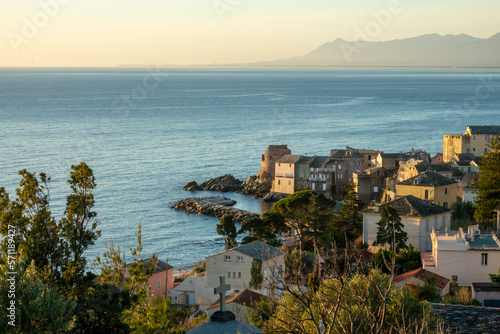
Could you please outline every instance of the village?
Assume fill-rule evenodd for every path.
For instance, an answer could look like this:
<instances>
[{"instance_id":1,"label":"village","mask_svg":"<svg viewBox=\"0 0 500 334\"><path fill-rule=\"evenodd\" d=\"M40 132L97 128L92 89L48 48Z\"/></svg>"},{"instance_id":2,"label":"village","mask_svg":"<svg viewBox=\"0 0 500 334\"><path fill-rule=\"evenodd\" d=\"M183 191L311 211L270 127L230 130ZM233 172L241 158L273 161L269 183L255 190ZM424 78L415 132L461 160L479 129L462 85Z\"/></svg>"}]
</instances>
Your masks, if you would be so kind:
<instances>
[{"instance_id":1,"label":"village","mask_svg":"<svg viewBox=\"0 0 500 334\"><path fill-rule=\"evenodd\" d=\"M329 254L336 256L344 252L353 267L373 263L377 253L385 249L396 251L396 240L387 243L379 242L380 222L386 207L393 208L399 217L405 236L404 241L407 252L416 252L419 257L410 270L392 270L394 286L421 288L430 284L442 300L462 289L471 293L466 303L488 307L500 307L500 284L493 277L498 277L500 266L500 241L496 234L500 229L500 202L496 205L497 221L493 224L476 224L470 214L457 218L453 211L465 207L472 207L478 194L475 184L479 181L482 157L488 152L491 139L500 134L500 126L468 126L463 134L447 134L443 136L443 153L432 155L422 150L413 149L409 152L387 153L376 150L347 148L331 150L330 156L293 155L287 145L270 145L263 155L259 174L243 184L266 183L269 193L278 198L286 198L304 191L313 191L336 204L337 209L347 202L346 186L350 184L362 206L361 215L362 233L350 248L346 237L343 250L329 249L321 254L314 249L314 261L319 267L319 275L336 276L326 272ZM227 244L222 252L206 256L205 261L190 272L177 272L174 276L174 268L160 260L155 272L148 281L152 291L158 298L171 298L173 304L192 307L197 315L205 314L210 318L218 309L230 310L237 320L247 324L247 312L265 296L279 299L295 268L287 268L287 255L295 249L302 249L312 237L302 238L294 227L279 235L279 241L274 246L256 238L252 242ZM235 204L225 197L215 197L214 204L220 209ZM300 289L308 290L308 276L313 275L311 269L308 275L303 276ZM230 215L231 210L217 214L202 212L220 217ZM228 288L220 295L220 286ZM435 312L439 313L439 307L436 303ZM243 215L245 220L253 216ZM211 321L218 321L214 315Z\"/></svg>"}]
</instances>

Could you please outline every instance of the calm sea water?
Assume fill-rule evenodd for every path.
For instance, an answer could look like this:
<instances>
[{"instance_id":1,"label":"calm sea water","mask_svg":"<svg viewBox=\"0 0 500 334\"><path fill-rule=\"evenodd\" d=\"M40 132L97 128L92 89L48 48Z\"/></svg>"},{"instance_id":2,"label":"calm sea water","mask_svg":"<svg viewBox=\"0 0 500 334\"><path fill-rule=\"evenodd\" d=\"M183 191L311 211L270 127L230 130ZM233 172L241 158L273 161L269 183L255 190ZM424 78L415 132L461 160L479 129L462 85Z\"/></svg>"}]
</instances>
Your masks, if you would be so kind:
<instances>
[{"instance_id":1,"label":"calm sea water","mask_svg":"<svg viewBox=\"0 0 500 334\"><path fill-rule=\"evenodd\" d=\"M96 205L102 236L87 253L90 260L103 251L105 242L117 242L124 252L135 245L135 234L138 223L142 223L144 255L155 252L175 266L190 264L222 250L222 242L214 229L218 219L172 211L170 206L178 200L192 195L182 190L181 186L191 180L202 181L228 172L242 179L259 171L261 156L269 144L287 144L294 154L328 154L330 149L348 146L396 152L420 148L433 153L442 151L442 134L464 132L466 125L500 124L500 70L408 69L284 69L276 70L198 69L0 69L0 184L13 196L20 179L17 171L21 169L46 173L52 177L51 188L52 211L58 218L63 214L65 199L70 190L67 182L71 165L85 160L93 169L97 180ZM260 201L237 194L228 194L242 208L257 212L266 209Z\"/></svg>"}]
</instances>

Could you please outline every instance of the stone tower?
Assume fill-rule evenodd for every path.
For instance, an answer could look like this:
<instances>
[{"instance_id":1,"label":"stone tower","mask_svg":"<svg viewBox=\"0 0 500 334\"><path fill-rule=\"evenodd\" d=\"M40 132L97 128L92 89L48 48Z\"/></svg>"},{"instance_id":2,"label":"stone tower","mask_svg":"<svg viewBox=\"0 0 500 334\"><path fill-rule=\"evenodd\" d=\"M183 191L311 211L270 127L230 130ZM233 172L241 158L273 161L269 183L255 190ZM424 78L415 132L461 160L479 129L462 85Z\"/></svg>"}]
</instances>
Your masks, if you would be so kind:
<instances>
[{"instance_id":1,"label":"stone tower","mask_svg":"<svg viewBox=\"0 0 500 334\"><path fill-rule=\"evenodd\" d=\"M261 168L258 176L262 179L270 178L274 180L275 172L275 165L276 161L286 155L291 155L291 150L285 145L270 145L267 150L262 156Z\"/></svg>"}]
</instances>

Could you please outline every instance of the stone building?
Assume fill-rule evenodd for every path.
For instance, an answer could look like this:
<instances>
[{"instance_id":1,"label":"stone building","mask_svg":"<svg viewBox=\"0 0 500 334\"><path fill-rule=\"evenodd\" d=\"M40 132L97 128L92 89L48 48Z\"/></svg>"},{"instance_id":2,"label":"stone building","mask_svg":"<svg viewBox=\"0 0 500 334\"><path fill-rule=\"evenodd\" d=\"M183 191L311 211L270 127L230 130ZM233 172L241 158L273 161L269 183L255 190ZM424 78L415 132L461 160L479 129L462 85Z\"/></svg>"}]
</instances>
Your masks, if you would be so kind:
<instances>
[{"instance_id":1,"label":"stone building","mask_svg":"<svg viewBox=\"0 0 500 334\"><path fill-rule=\"evenodd\" d=\"M259 173L259 177L263 179L268 178L274 179L275 173L275 163L285 155L291 155L291 150L285 145L269 145L267 151L262 155L261 168Z\"/></svg>"},{"instance_id":2,"label":"stone building","mask_svg":"<svg viewBox=\"0 0 500 334\"><path fill-rule=\"evenodd\" d=\"M489 126L467 126L466 130L464 134L447 134L443 135L443 162L449 162L455 155L455 154L470 153L477 157L485 154L488 150L487 145L493 137L500 134L500 126L495 126L491 125Z\"/></svg>"}]
</instances>

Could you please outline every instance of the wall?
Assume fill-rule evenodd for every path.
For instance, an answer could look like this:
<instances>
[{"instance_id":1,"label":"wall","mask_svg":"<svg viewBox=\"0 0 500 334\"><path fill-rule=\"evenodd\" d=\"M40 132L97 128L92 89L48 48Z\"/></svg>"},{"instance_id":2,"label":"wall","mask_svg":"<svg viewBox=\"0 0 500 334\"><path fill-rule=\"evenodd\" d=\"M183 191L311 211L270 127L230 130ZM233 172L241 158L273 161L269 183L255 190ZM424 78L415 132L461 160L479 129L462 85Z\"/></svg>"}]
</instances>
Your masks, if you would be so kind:
<instances>
[{"instance_id":1,"label":"wall","mask_svg":"<svg viewBox=\"0 0 500 334\"><path fill-rule=\"evenodd\" d=\"M403 197L408 195L412 195L416 197L424 200L428 200L432 202L434 202L435 191L434 187L423 186L409 185L396 184L396 193L398 198ZM428 198L425 198L425 193L426 189L428 192Z\"/></svg>"},{"instance_id":2,"label":"wall","mask_svg":"<svg viewBox=\"0 0 500 334\"><path fill-rule=\"evenodd\" d=\"M270 145L267 150L262 156L261 168L259 175L263 178L267 177L274 178L275 174L275 165L276 161L286 155L291 155L291 150L287 148L287 145Z\"/></svg>"},{"instance_id":3,"label":"wall","mask_svg":"<svg viewBox=\"0 0 500 334\"><path fill-rule=\"evenodd\" d=\"M275 165L275 179L274 179L272 191L280 193L293 194L295 189L295 182L294 178L295 174L295 164L291 163L280 163L276 162Z\"/></svg>"},{"instance_id":4,"label":"wall","mask_svg":"<svg viewBox=\"0 0 500 334\"><path fill-rule=\"evenodd\" d=\"M441 250L437 249L437 257L434 256L435 267L425 267L425 269L450 279L454 276L457 276L457 282L459 286L470 286L471 283L476 282L490 282L489 274L497 274L500 266L500 249L495 251L491 250L470 250L466 251L456 250ZM486 253L488 254L488 265L486 266L481 265L481 254Z\"/></svg>"},{"instance_id":5,"label":"wall","mask_svg":"<svg viewBox=\"0 0 500 334\"><path fill-rule=\"evenodd\" d=\"M153 274L148 280L150 287L156 298L165 298L169 290L173 289L174 285L173 284L174 279L173 274L173 269L168 270ZM160 288L158 288L158 281L160 281ZM166 276L168 272L168 277Z\"/></svg>"}]
</instances>

